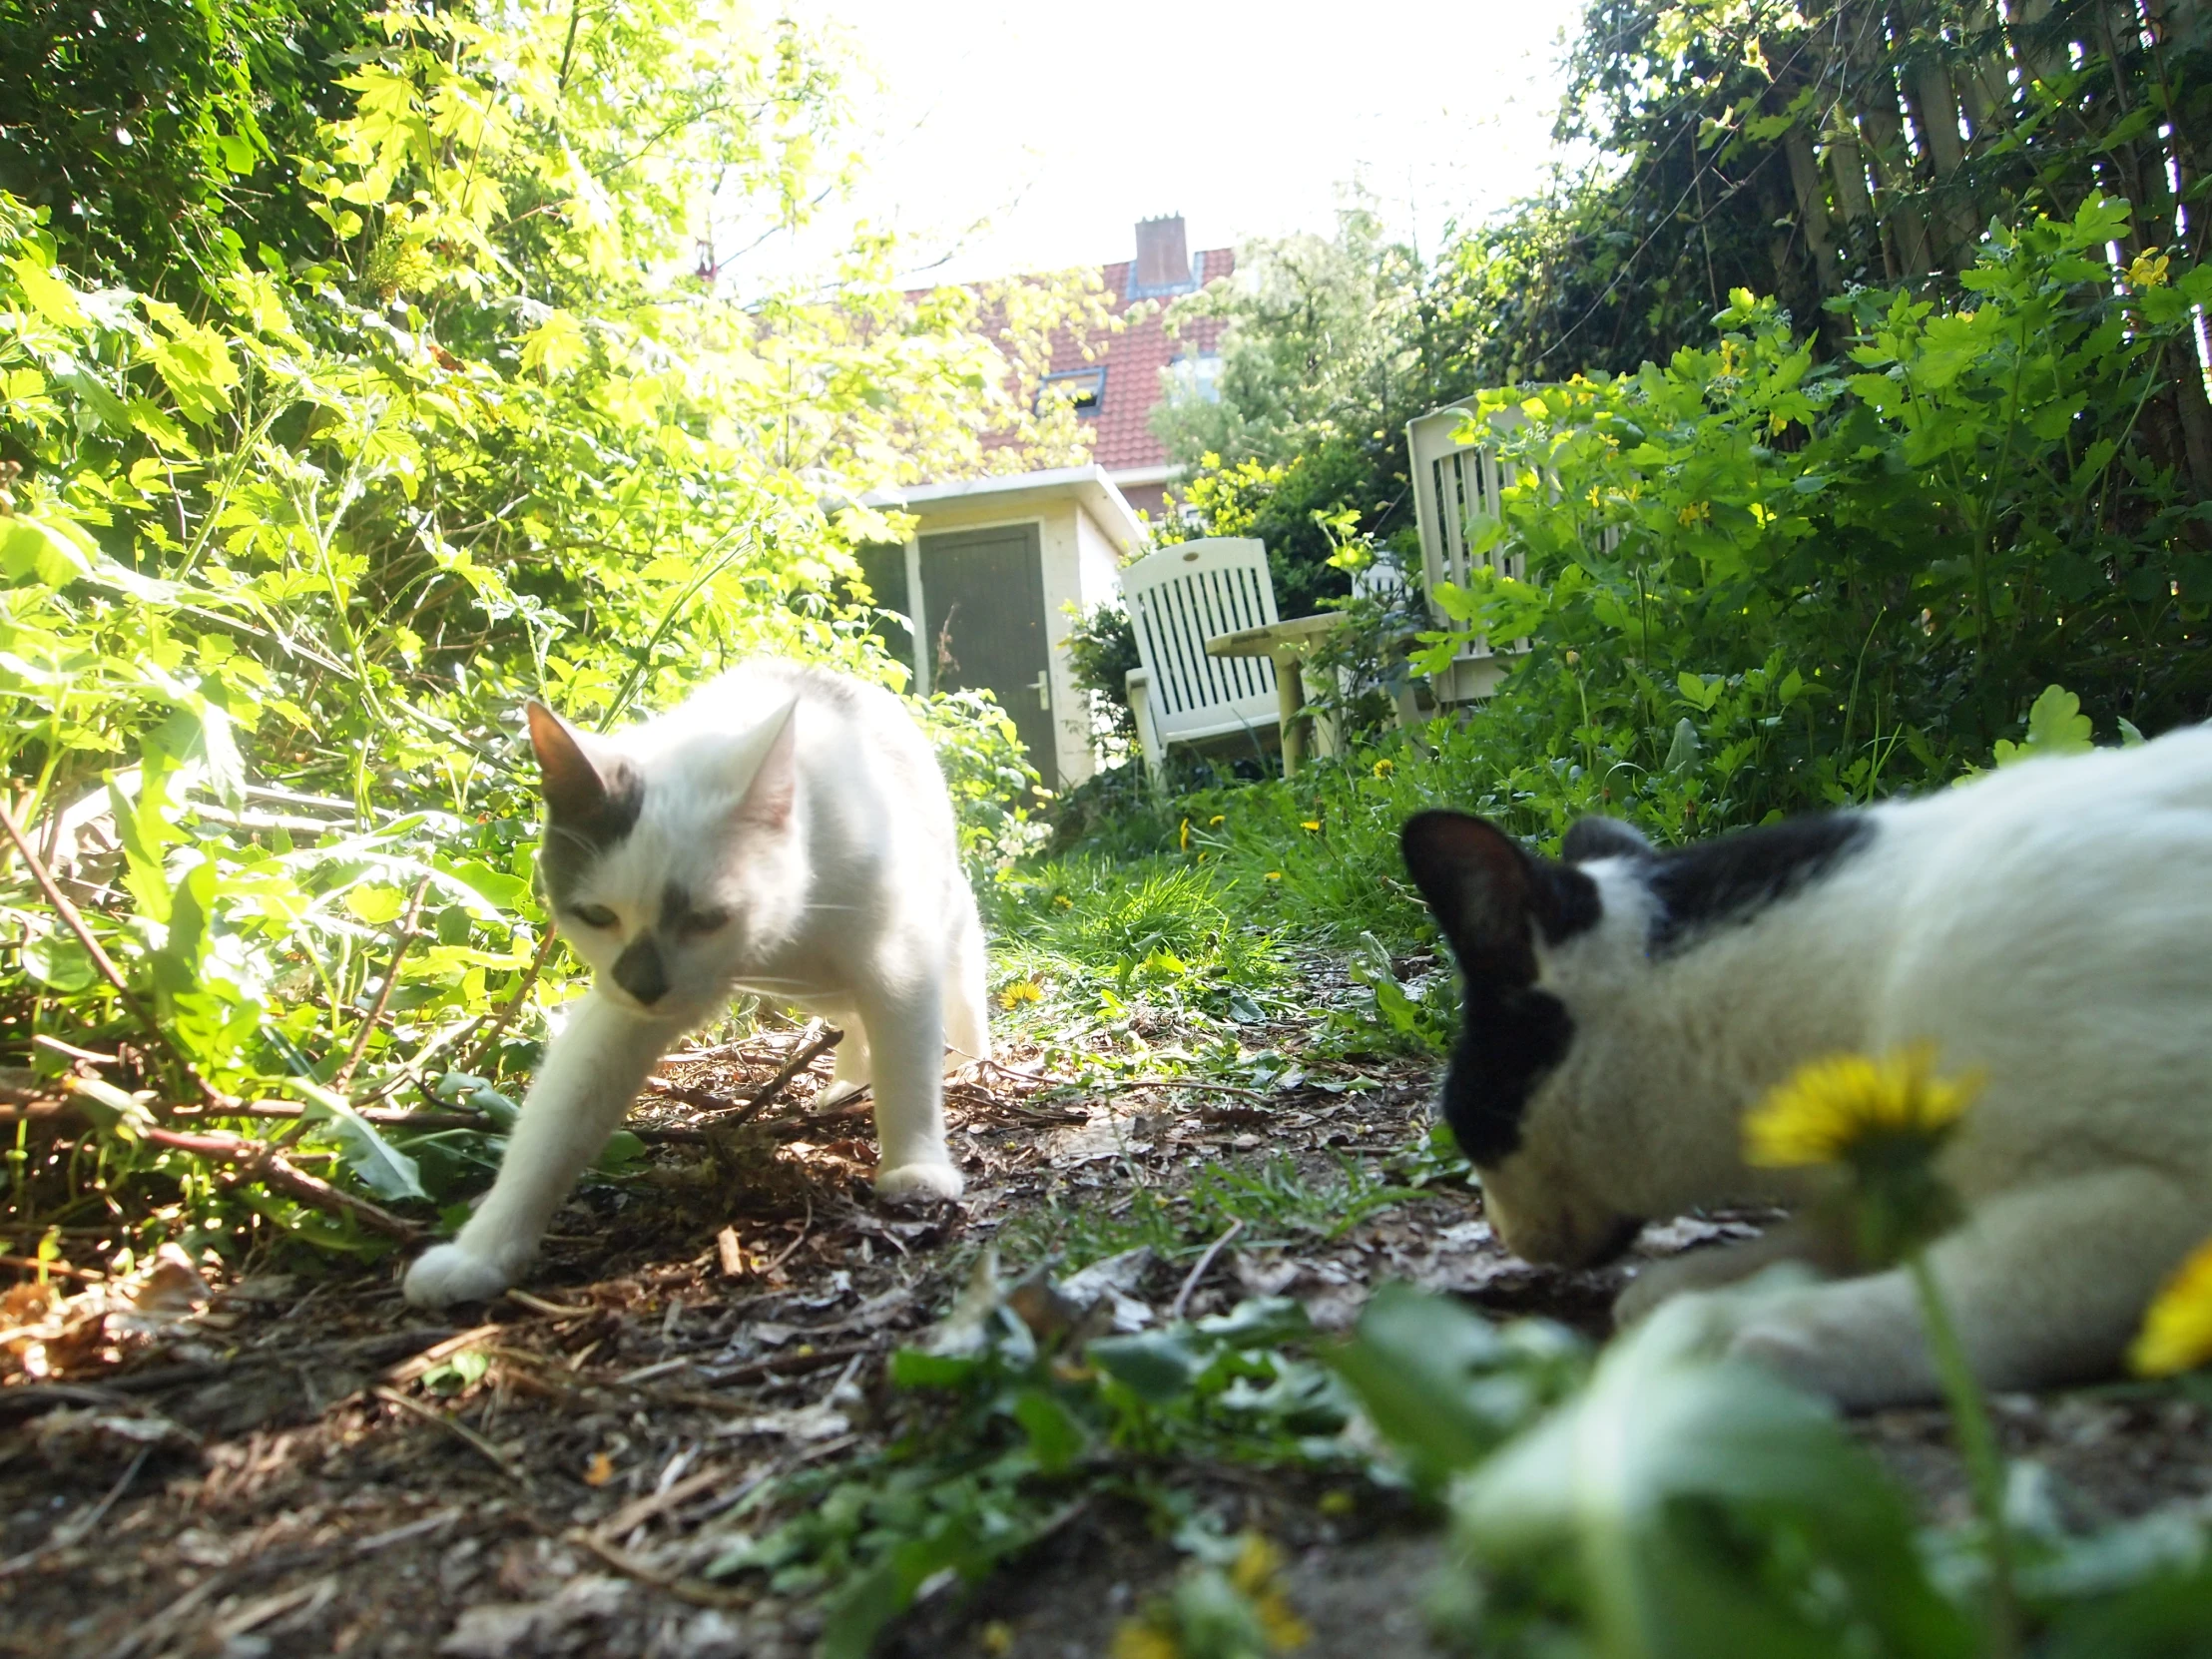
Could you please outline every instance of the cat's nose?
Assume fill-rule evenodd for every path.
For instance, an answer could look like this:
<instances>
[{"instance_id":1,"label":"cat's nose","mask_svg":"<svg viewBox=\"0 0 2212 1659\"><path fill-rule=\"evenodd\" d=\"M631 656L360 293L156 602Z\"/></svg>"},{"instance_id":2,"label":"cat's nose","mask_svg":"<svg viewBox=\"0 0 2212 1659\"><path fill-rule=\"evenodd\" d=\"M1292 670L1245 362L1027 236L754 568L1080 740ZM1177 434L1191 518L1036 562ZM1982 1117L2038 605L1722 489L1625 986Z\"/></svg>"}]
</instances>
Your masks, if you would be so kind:
<instances>
[{"instance_id":1,"label":"cat's nose","mask_svg":"<svg viewBox=\"0 0 2212 1659\"><path fill-rule=\"evenodd\" d=\"M667 974L655 941L648 936L638 938L625 948L614 964L612 975L616 982L641 1003L650 1006L666 994L669 988Z\"/></svg>"}]
</instances>

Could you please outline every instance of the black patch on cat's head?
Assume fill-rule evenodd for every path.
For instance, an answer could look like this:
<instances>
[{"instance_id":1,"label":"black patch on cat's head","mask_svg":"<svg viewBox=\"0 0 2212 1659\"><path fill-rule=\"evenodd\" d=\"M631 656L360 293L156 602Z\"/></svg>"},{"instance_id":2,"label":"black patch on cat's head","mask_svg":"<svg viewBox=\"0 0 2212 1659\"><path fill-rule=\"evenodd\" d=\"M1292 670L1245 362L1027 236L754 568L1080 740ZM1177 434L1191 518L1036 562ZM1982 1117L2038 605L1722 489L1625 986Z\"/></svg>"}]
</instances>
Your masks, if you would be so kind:
<instances>
[{"instance_id":1,"label":"black patch on cat's head","mask_svg":"<svg viewBox=\"0 0 2212 1659\"><path fill-rule=\"evenodd\" d=\"M1601 816L1594 816L1577 821L1566 832L1561 844L1561 858L1568 863L1582 863L1615 856L1642 857L1651 855L1653 848L1641 831L1619 820Z\"/></svg>"},{"instance_id":2,"label":"black patch on cat's head","mask_svg":"<svg viewBox=\"0 0 2212 1659\"><path fill-rule=\"evenodd\" d=\"M1597 924L1603 909L1595 881L1578 868L1533 857L1486 821L1451 812L1426 812L1409 819L1400 833L1404 860L1461 965L1463 1022L1442 1092L1443 1113L1464 1153L1478 1165L1495 1164L1518 1148L1527 1101L1542 1077L1562 1060L1573 1035L1573 1022L1561 999L1536 987L1535 937L1553 946Z\"/></svg>"},{"instance_id":3,"label":"black patch on cat's head","mask_svg":"<svg viewBox=\"0 0 2212 1659\"><path fill-rule=\"evenodd\" d=\"M528 709L531 740L540 762L547 813L545 841L540 860L549 896L556 907L567 908L592 864L631 833L643 810L645 779L632 764L603 743L577 731L544 706L532 702Z\"/></svg>"},{"instance_id":4,"label":"black patch on cat's head","mask_svg":"<svg viewBox=\"0 0 2212 1659\"><path fill-rule=\"evenodd\" d=\"M1670 954L1710 927L1746 920L1825 875L1872 840L1874 824L1862 814L1841 811L1736 831L1659 856L1646 877L1656 900L1649 942L1653 956Z\"/></svg>"}]
</instances>

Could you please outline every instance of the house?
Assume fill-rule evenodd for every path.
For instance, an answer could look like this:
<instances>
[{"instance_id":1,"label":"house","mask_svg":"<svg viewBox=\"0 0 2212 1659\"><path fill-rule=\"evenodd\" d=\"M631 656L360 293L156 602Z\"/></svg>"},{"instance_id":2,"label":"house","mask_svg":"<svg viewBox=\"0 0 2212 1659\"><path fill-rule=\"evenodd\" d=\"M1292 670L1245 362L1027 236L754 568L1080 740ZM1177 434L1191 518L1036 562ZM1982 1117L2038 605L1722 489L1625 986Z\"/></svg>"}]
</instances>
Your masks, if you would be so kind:
<instances>
[{"instance_id":1,"label":"house","mask_svg":"<svg viewBox=\"0 0 2212 1659\"><path fill-rule=\"evenodd\" d=\"M1151 412L1165 399L1171 375L1182 376L1209 392L1219 374L1221 321L1197 321L1173 339L1165 328L1165 312L1174 299L1233 274L1235 251L1225 248L1189 253L1183 218L1170 216L1138 223L1134 259L1102 268L1100 275L1114 317L1121 318L1140 305L1146 311L1119 331L1091 342L1091 360L1085 361L1082 342L1067 337L1056 342L1048 382L1074 390L1078 414L1093 426L1093 458L1133 507L1156 518L1162 513L1173 472L1166 450L1150 429Z\"/></svg>"},{"instance_id":2,"label":"house","mask_svg":"<svg viewBox=\"0 0 2212 1659\"><path fill-rule=\"evenodd\" d=\"M1045 786L1062 791L1090 776L1096 765L1090 707L1071 679L1066 646L1072 615L1118 596L1118 571L1149 539L1142 513L1161 512L1173 469L1148 424L1173 372L1208 386L1218 367L1218 323L1199 324L1180 341L1169 338L1162 321L1169 302L1232 271L1230 249L1189 254L1180 216L1139 223L1134 258L1099 272L1115 315L1143 307L1125 328L1085 344L1071 337L1056 341L1046 384L1073 398L1079 418L1093 425L1093 458L1088 465L916 485L871 498L872 504L898 507L917 522L907 543L863 550L861 567L878 606L911 621L911 631L885 623L884 643L913 668L917 692L988 689L1010 718Z\"/></svg>"}]
</instances>

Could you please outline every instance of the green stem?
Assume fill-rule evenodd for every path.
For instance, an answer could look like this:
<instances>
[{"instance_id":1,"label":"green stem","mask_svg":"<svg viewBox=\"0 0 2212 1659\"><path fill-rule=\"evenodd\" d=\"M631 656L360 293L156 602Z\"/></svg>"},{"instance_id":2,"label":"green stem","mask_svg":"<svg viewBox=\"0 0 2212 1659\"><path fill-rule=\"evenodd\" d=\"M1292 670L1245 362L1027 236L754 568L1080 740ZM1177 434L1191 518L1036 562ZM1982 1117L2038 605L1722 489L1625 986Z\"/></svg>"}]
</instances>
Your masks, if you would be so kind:
<instances>
[{"instance_id":1,"label":"green stem","mask_svg":"<svg viewBox=\"0 0 2212 1659\"><path fill-rule=\"evenodd\" d=\"M1991 1659L2011 1659L2020 1652L2020 1622L2013 1581L2013 1552L2004 1514L2005 1466L1979 1388L1923 1251L1914 1251L1906 1261L1918 1297L1931 1352L1966 1469L1983 1533L1983 1543L1989 1569L1989 1626L1987 1652Z\"/></svg>"}]
</instances>

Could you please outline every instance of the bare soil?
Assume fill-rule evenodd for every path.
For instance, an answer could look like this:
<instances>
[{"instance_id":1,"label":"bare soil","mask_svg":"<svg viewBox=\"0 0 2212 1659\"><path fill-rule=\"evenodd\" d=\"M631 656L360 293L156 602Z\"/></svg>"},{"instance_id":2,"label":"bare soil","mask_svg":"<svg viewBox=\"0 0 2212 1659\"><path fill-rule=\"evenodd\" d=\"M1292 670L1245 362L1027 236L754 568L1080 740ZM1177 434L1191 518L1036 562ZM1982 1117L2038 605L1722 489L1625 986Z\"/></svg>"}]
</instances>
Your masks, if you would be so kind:
<instances>
[{"instance_id":1,"label":"bare soil","mask_svg":"<svg viewBox=\"0 0 2212 1659\"><path fill-rule=\"evenodd\" d=\"M810 1115L828 1059L795 1084L791 1111L736 1138L718 1137L699 1105L766 1078L797 1034L663 1068L691 1096L647 1095L634 1122L655 1145L645 1178L587 1187L563 1212L527 1292L438 1320L402 1304L394 1262L314 1278L267 1276L206 1288L181 1267L88 1314L41 1368L0 1387L0 1654L138 1659L174 1656L622 1654L708 1659L805 1654L815 1634L807 1613L752 1582L701 1577L738 1524L732 1513L763 1478L814 1463L866 1464L888 1433L883 1362L941 1314L979 1248L1048 1202L1114 1209L1139 1181L1171 1187L1205 1164L1292 1154L1318 1171L1402 1150L1424 1127L1432 1068L1407 1060L1317 1061L1258 1108L1234 1095L1145 1088L1075 1098L1030 1076L1034 1054L963 1078L948 1102L969 1196L931 1215L877 1209L865 1110ZM1594 1275L1539 1271L1505 1256L1481 1218L1479 1195L1452 1185L1379 1213L1330 1244L1231 1241L1189 1293L1200 1315L1258 1293L1298 1296L1325 1330L1346 1328L1375 1284L1406 1278L1503 1317L1542 1314L1602 1337L1608 1303L1637 1260ZM1259 1525L1286 1548L1289 1597L1312 1627L1314 1659L1426 1653L1421 1590L1443 1553L1431 1519L1383 1493L1325 1497L1319 1476L1225 1468L1196 1475L1227 1526ZM1180 1558L1134 1511L1101 1497L978 1588L931 1593L885 1640L888 1654L1085 1657L1106 1653L1117 1622L1172 1579ZM2045 1464L2069 1516L2102 1519L2212 1496L2212 1418L2174 1392L2118 1388L1998 1401L2007 1448ZM1893 1410L1858 1426L1936 1514L1963 1513L1964 1489L1940 1412ZM1761 1218L1705 1217L1646 1231L1641 1259L1750 1233ZM1133 1294L1161 1311L1184 1289L1183 1264L1158 1264ZM1287 1024L1247 1035L1292 1052L1304 1033ZM446 1363L469 1352L489 1358L473 1378Z\"/></svg>"}]
</instances>

